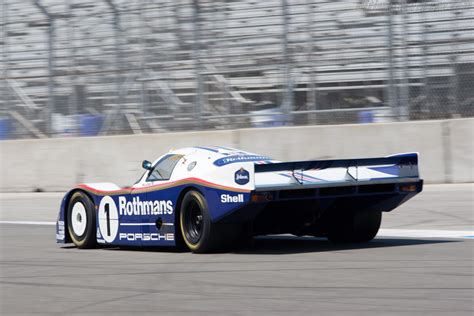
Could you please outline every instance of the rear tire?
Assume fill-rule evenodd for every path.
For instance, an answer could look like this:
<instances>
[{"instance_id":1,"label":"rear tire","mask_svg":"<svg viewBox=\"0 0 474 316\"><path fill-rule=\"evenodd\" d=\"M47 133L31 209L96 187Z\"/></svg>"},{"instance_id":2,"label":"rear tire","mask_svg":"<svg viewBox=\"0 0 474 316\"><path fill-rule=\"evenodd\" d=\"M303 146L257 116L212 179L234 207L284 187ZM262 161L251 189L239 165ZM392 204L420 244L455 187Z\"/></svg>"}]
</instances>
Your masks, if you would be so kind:
<instances>
[{"instance_id":1,"label":"rear tire","mask_svg":"<svg viewBox=\"0 0 474 316\"><path fill-rule=\"evenodd\" d=\"M207 204L204 198L199 192L192 190L185 194L181 203L179 219L180 219L180 227L183 241L190 250L195 253L203 253L222 250L226 246L230 246L231 242L235 240L238 235L238 226L230 224L212 223L210 213Z\"/></svg>"},{"instance_id":2,"label":"rear tire","mask_svg":"<svg viewBox=\"0 0 474 316\"><path fill-rule=\"evenodd\" d=\"M97 244L96 241L96 217L94 205L90 198L85 193L78 191L71 196L67 210L67 226L69 234L73 243L79 248L85 249L86 248L95 248Z\"/></svg>"},{"instance_id":3,"label":"rear tire","mask_svg":"<svg viewBox=\"0 0 474 316\"><path fill-rule=\"evenodd\" d=\"M352 212L340 212L333 214L331 219L327 238L332 242L337 243L363 243L372 240L377 234L381 224L382 212L378 211L354 211Z\"/></svg>"}]
</instances>

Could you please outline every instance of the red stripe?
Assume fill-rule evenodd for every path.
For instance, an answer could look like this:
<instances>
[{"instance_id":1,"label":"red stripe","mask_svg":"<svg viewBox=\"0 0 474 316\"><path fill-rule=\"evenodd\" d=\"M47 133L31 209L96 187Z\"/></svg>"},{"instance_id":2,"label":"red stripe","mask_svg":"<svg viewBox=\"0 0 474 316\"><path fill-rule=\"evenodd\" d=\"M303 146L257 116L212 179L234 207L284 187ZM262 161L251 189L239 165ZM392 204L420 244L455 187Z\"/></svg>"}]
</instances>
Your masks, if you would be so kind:
<instances>
[{"instance_id":1,"label":"red stripe","mask_svg":"<svg viewBox=\"0 0 474 316\"><path fill-rule=\"evenodd\" d=\"M174 187L183 184L191 184L197 182L205 186L216 187L231 191L248 192L251 190L242 189L231 187L226 186L210 182L197 178L187 178L178 180L161 184L153 185L137 188L132 188L128 187L115 190L108 191L96 189L89 186L85 184L80 184L76 186L95 192L97 194L111 194L116 193L122 191L136 191L141 190L158 188L166 186Z\"/></svg>"}]
</instances>

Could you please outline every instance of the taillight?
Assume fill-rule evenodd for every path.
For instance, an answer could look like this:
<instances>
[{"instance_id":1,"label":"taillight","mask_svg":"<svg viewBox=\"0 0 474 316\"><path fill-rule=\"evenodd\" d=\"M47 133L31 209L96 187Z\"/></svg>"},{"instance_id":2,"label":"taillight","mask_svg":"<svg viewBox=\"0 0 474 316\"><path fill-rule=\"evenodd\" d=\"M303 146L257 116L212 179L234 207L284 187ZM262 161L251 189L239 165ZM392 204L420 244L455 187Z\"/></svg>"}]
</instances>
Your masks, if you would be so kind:
<instances>
[{"instance_id":1,"label":"taillight","mask_svg":"<svg viewBox=\"0 0 474 316\"><path fill-rule=\"evenodd\" d=\"M257 203L264 202L268 202L273 200L274 198L272 193L270 192L260 192L258 193L254 193L251 197L251 202Z\"/></svg>"},{"instance_id":2,"label":"taillight","mask_svg":"<svg viewBox=\"0 0 474 316\"><path fill-rule=\"evenodd\" d=\"M416 192L417 190L417 186L412 184L413 185L404 185L400 186L400 191L405 192Z\"/></svg>"}]
</instances>

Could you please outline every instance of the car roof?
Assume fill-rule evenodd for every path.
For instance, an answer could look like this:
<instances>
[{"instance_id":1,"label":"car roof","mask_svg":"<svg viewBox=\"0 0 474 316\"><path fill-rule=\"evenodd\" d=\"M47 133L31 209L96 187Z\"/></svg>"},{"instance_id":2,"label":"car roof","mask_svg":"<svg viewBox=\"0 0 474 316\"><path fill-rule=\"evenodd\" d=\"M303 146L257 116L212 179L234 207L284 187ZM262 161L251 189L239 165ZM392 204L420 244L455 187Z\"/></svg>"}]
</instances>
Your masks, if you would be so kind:
<instances>
[{"instance_id":1,"label":"car roof","mask_svg":"<svg viewBox=\"0 0 474 316\"><path fill-rule=\"evenodd\" d=\"M176 150L171 150L170 153L173 154L187 155L194 154L200 154L205 155L212 158L212 159L216 159L224 157L230 155L253 155L253 153L248 152L233 148L229 147L217 146L195 146L193 147L189 147Z\"/></svg>"}]
</instances>

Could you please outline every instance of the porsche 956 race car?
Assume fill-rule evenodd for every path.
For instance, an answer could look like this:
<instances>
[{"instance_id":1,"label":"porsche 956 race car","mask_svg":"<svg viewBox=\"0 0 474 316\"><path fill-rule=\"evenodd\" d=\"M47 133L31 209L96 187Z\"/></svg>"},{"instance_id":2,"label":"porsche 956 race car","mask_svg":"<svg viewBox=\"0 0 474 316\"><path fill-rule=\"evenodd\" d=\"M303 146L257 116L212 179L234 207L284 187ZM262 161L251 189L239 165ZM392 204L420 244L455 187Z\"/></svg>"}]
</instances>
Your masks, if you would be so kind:
<instances>
[{"instance_id":1,"label":"porsche 956 race car","mask_svg":"<svg viewBox=\"0 0 474 316\"><path fill-rule=\"evenodd\" d=\"M130 187L121 188L111 183L87 183L78 185L64 196L56 225L56 238L58 243L73 243L79 248L91 248L100 245L125 246L186 246L192 251L198 253L225 249L253 236L272 234L288 234L325 237L334 242L367 242L375 237L381 224L382 212L389 212L422 191L423 180L419 178L417 153L410 153L381 158L279 162L269 157L225 147L191 147L172 151L160 157L152 163L146 160L142 164L145 171L139 180Z\"/></svg>"}]
</instances>

